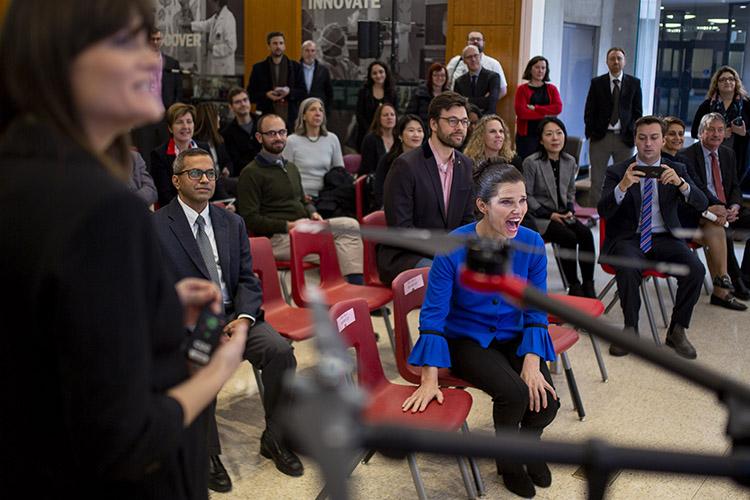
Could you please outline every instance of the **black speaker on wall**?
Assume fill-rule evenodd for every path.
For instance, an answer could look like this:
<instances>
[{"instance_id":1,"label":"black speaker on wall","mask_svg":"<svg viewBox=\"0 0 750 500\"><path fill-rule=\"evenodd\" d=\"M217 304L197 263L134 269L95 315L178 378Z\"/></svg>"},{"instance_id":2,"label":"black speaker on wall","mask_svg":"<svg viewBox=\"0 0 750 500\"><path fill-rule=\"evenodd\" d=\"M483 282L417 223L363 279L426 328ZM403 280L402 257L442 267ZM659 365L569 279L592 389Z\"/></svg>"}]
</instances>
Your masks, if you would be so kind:
<instances>
[{"instance_id":1,"label":"black speaker on wall","mask_svg":"<svg viewBox=\"0 0 750 500\"><path fill-rule=\"evenodd\" d=\"M378 21L358 21L358 54L360 59L371 58L378 58L380 55L380 26Z\"/></svg>"}]
</instances>

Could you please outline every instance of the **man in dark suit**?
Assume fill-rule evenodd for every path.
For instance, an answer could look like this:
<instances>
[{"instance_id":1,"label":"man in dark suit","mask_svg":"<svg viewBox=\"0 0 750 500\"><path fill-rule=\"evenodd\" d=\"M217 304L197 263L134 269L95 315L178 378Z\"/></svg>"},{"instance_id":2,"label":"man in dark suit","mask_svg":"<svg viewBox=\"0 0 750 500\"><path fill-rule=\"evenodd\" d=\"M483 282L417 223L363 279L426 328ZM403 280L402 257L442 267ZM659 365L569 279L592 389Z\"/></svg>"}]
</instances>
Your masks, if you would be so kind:
<instances>
[{"instance_id":1,"label":"man in dark suit","mask_svg":"<svg viewBox=\"0 0 750 500\"><path fill-rule=\"evenodd\" d=\"M463 60L469 71L457 79L454 85L454 90L468 99L470 103L475 105L480 108L482 115L492 114L496 113L496 106L499 98L500 86L500 78L498 74L482 67L480 60L481 55L478 48L473 45L466 46L462 53Z\"/></svg>"},{"instance_id":2,"label":"man in dark suit","mask_svg":"<svg viewBox=\"0 0 750 500\"><path fill-rule=\"evenodd\" d=\"M229 321L223 331L229 335L242 322L247 323L249 328L244 358L262 371L263 401L266 417L266 427L261 438L260 454L275 461L277 468L285 474L296 476L302 475L303 467L300 461L284 444L278 412L282 392L281 382L286 372L297 368L292 346L263 320L261 285L253 273L250 250L245 224L241 217L210 204L218 174L209 151L198 149L189 149L180 153L175 160L173 182L179 195L155 214L155 224L165 262L169 262L176 281L189 276L211 279L221 288L226 316ZM215 403L210 407L211 419L208 438L210 459L209 472L209 487L217 491L230 491L231 481L219 458L221 451L215 417Z\"/></svg>"},{"instance_id":3,"label":"man in dark suit","mask_svg":"<svg viewBox=\"0 0 750 500\"><path fill-rule=\"evenodd\" d=\"M702 118L698 127L699 141L679 153L677 159L686 164L690 176L708 199L708 212L714 215L700 216L699 225L704 229L716 226L723 232L725 223L729 223L730 230L726 231L727 241L727 260L725 264L729 277L730 283L726 283L727 277L723 276L723 282L714 281L714 286L733 291L735 296L743 300L750 300L750 293L742 278L740 268L733 250L732 229L750 229L750 212L742 207L742 194L737 174L735 153L733 149L722 145L725 135L726 125L723 116L718 113L708 113ZM711 296L711 303L738 310L745 310L746 306L736 303L730 293L722 297ZM750 267L750 252L747 241L742 268Z\"/></svg>"},{"instance_id":4,"label":"man in dark suit","mask_svg":"<svg viewBox=\"0 0 750 500\"><path fill-rule=\"evenodd\" d=\"M330 73L327 67L319 63L316 58L317 50L316 44L311 40L307 40L302 45L302 57L300 61L302 69L306 93L304 98L311 97L317 97L323 101L326 113L330 112L333 99L333 91Z\"/></svg>"},{"instance_id":5,"label":"man in dark suit","mask_svg":"<svg viewBox=\"0 0 750 500\"><path fill-rule=\"evenodd\" d=\"M175 103L179 102L182 96L182 83L180 66L178 61L162 52L163 37L161 31L157 28L152 28L150 35L150 43L153 50L159 54L161 63L160 68L152 77L150 85L151 90L156 96L160 94L165 110ZM169 138L166 121L162 120L156 123L147 125L133 130L133 141L150 169L150 159L149 152Z\"/></svg>"},{"instance_id":6,"label":"man in dark suit","mask_svg":"<svg viewBox=\"0 0 750 500\"><path fill-rule=\"evenodd\" d=\"M683 357L693 359L698 355L688 340L685 331L689 326L693 309L699 297L705 269L695 254L689 249L684 241L672 233L680 228L677 205L686 202L700 213L708 206L706 197L690 178L683 164L661 159L661 151L666 126L660 118L646 115L635 122L635 144L638 152L635 157L607 168L598 211L607 224L601 254L685 264L689 269L688 275L677 277L678 287L671 320L665 343ZM639 289L642 278L642 270L630 268L616 268L616 279L624 317L625 331L637 334L640 304ZM654 166L663 168L658 178L646 178L644 172L638 168ZM610 355L621 356L628 354L625 350L611 344Z\"/></svg>"},{"instance_id":7,"label":"man in dark suit","mask_svg":"<svg viewBox=\"0 0 750 500\"><path fill-rule=\"evenodd\" d=\"M256 109L264 113L273 113L282 117L285 121L289 130L293 130L298 111L298 108L306 93L301 66L298 62L290 60L285 54L285 38L282 32L272 32L267 35L267 42L270 54L267 58L253 65L247 89L250 100L256 104Z\"/></svg>"},{"instance_id":8,"label":"man in dark suit","mask_svg":"<svg viewBox=\"0 0 750 500\"><path fill-rule=\"evenodd\" d=\"M243 168L253 160L260 149L258 143L255 139L256 126L251 113L250 101L246 90L240 87L233 87L228 94L229 106L235 118L221 130L221 134L224 139L226 148L234 167L231 177L238 177Z\"/></svg>"},{"instance_id":9,"label":"man in dark suit","mask_svg":"<svg viewBox=\"0 0 750 500\"><path fill-rule=\"evenodd\" d=\"M642 97L640 79L624 74L625 60L625 53L623 49L614 47L608 50L607 57L608 73L592 79L585 106L584 117L586 137L590 139L590 174L591 186L589 192L590 206L597 206L602 192L602 183L611 156L616 164L632 157L634 130L634 124L642 115Z\"/></svg>"},{"instance_id":10,"label":"man in dark suit","mask_svg":"<svg viewBox=\"0 0 750 500\"><path fill-rule=\"evenodd\" d=\"M395 160L386 178L384 188L384 210L388 226L414 228L451 230L473 221L475 202L473 196L472 161L456 149L463 143L468 125L467 100L459 94L449 91L435 97L430 104L428 113L431 138L420 147L402 155ZM398 274L407 269L432 265L431 257L398 248L380 245L377 252L377 265L381 281L389 285Z\"/></svg>"}]
</instances>

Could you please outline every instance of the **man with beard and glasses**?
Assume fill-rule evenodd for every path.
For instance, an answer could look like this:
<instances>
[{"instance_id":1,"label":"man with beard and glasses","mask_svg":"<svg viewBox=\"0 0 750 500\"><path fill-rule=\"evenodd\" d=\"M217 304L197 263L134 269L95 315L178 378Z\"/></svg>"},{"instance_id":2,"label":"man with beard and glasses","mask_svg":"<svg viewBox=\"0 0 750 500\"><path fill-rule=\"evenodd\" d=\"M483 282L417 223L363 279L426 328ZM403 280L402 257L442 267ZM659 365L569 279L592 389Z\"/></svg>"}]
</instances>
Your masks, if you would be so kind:
<instances>
[{"instance_id":1,"label":"man with beard and glasses","mask_svg":"<svg viewBox=\"0 0 750 500\"><path fill-rule=\"evenodd\" d=\"M265 114L258 120L256 138L263 148L240 174L238 185L238 211L245 221L248 229L254 236L266 236L270 238L275 259L290 260L289 231L301 222L310 220L317 221L324 220L315 207L305 195L299 170L293 162L285 160L282 156L287 140L287 130L282 118L274 114ZM362 240L351 233L334 235L334 241L342 274L350 283L362 284L363 250ZM356 230L360 227L356 220L348 217L337 217L326 220L332 228Z\"/></svg>"},{"instance_id":2,"label":"man with beard and glasses","mask_svg":"<svg viewBox=\"0 0 750 500\"><path fill-rule=\"evenodd\" d=\"M472 161L457 150L464 143L469 123L467 110L468 102L466 98L457 93L450 91L435 97L430 103L428 114L431 137L420 147L404 154L395 160L386 178L384 186L384 208L388 226L396 227L452 230L474 220L474 209L472 172L473 166ZM388 286L398 274L407 269L431 266L432 257L403 249L381 245L376 255L380 280Z\"/></svg>"}]
</instances>

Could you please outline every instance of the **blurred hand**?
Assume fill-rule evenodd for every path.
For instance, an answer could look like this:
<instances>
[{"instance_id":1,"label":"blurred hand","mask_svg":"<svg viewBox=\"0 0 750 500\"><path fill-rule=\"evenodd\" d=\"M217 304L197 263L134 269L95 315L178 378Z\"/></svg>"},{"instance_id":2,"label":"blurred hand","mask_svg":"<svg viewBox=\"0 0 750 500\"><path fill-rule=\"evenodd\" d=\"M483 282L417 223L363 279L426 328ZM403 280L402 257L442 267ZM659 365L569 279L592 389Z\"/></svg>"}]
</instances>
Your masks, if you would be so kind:
<instances>
[{"instance_id":1,"label":"blurred hand","mask_svg":"<svg viewBox=\"0 0 750 500\"><path fill-rule=\"evenodd\" d=\"M222 310L222 296L221 291L217 285L211 281L197 278L184 278L175 285L176 292L184 309L184 322L186 326L191 326L195 325L200 313L205 306L210 304L213 312L219 314Z\"/></svg>"}]
</instances>

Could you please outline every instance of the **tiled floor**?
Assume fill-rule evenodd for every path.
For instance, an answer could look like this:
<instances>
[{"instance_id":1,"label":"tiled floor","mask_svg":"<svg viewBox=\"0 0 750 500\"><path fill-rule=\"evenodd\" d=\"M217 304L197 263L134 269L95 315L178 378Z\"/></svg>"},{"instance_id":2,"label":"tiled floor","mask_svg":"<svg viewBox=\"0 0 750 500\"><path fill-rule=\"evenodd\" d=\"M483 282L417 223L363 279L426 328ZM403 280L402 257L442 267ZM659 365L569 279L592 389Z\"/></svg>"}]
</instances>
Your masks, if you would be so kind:
<instances>
[{"instance_id":1,"label":"tiled floor","mask_svg":"<svg viewBox=\"0 0 750 500\"><path fill-rule=\"evenodd\" d=\"M545 434L545 439L578 442L597 437L613 444L661 449L689 450L697 453L722 454L729 452L730 444L725 435L727 413L714 394L695 387L633 357L614 358L606 354L606 345L602 345L609 376L608 383L602 383L589 339L584 336L569 352L587 415L586 421L580 422L572 406L564 374L552 375L563 405L557 417ZM224 451L223 460L234 482L234 490L226 494L212 493L213 499L298 499L315 498L321 486L319 473L313 461L303 457L307 473L301 478L290 478L277 471L271 462L259 456L258 445L263 423L263 412L249 365L245 363L220 394L217 414ZM696 307L689 335L698 352L698 362L746 382L750 381L750 367L747 362L750 352L750 312L732 312L709 305L705 293ZM742 489L729 480L710 477L696 477L623 471L611 483L607 499L750 499L750 489ZM395 461L376 455L369 465L360 465L353 474L350 489L353 498L370 499L417 498L406 461ZM466 498L455 459L447 457L419 455L418 460L429 498ZM549 489L537 489L537 499L566 499L585 498L586 482L575 474L577 467L552 465L553 483ZM468 423L474 433L492 433L491 401L485 394L473 390L474 404ZM513 498L497 478L492 460L478 460L487 490L487 498ZM381 318L373 318L375 328L380 334L380 352L388 377L397 380L395 364ZM316 358L312 341L295 345L300 375L308 373ZM551 291L561 291L560 278L554 262L550 259L548 284ZM604 320L621 327L622 315L618 304ZM610 278L597 268L597 289L601 289ZM642 310L641 331L648 332L646 316ZM660 326L662 341L666 328ZM417 318L415 314L411 319L416 326Z\"/></svg>"}]
</instances>

